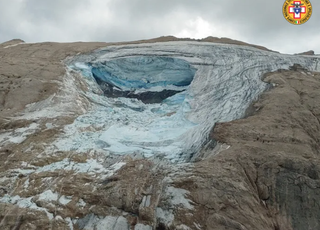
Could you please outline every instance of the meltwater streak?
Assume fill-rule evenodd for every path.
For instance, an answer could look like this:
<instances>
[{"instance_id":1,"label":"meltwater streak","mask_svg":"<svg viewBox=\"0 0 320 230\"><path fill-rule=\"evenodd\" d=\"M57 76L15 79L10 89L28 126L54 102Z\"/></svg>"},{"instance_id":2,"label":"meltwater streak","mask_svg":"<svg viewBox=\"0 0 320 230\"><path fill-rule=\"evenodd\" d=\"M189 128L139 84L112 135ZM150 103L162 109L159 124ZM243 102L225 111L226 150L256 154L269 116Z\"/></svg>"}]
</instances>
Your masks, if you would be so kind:
<instances>
[{"instance_id":1,"label":"meltwater streak","mask_svg":"<svg viewBox=\"0 0 320 230\"><path fill-rule=\"evenodd\" d=\"M139 151L147 157L160 154L173 161L181 161L189 159L192 154L196 153L207 140L209 132L215 123L234 120L243 117L246 108L269 86L260 80L263 74L280 69L287 69L295 63L299 64L310 71L319 71L319 58L315 57L285 55L243 46L207 43L187 42L168 42L162 43L116 46L107 47L96 51L90 54L77 56L66 63L70 68L81 72L93 89L85 94L92 100L96 102L87 113L77 118L74 123L66 127L66 135L58 140L55 144L60 150L69 150L86 151L92 149L104 149L116 154L128 154ZM183 60L196 70L193 81L186 90L166 99L161 103L145 104L138 100L123 97L115 98L108 98L95 93L98 87L93 77L92 68L97 67L104 71L102 63L111 63L106 72L113 73L125 73L129 76L131 71L136 68L135 58L139 58L141 64L154 60L161 66L161 59ZM177 87L173 84L168 84L164 81L157 85L161 77L155 80L152 74L146 74L147 78L140 80L134 74L134 80L139 82L153 82L150 87L159 91L167 87ZM126 88L125 81L121 80L121 87ZM148 66L146 73L152 73ZM163 72L168 71L163 64ZM143 91L149 87L139 87ZM174 72L175 76L179 81L179 76Z\"/></svg>"}]
</instances>

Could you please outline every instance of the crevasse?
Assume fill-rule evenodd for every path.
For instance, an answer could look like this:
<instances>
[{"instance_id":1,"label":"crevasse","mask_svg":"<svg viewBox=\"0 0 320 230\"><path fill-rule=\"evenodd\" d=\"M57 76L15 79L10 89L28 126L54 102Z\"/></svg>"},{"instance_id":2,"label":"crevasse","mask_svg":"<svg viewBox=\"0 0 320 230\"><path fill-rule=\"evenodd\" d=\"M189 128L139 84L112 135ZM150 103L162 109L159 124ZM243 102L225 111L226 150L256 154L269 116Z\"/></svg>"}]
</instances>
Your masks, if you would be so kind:
<instances>
[{"instance_id":1,"label":"crevasse","mask_svg":"<svg viewBox=\"0 0 320 230\"><path fill-rule=\"evenodd\" d=\"M73 123L65 128L66 135L60 138L55 144L60 150L68 150L87 151L91 149L98 149L115 154L124 154L139 153L147 157L161 155L173 161L189 160L203 145L207 141L209 132L216 122L230 121L241 118L249 104L262 92L269 86L260 80L263 74L280 69L287 69L294 64L298 63L308 70L318 70L319 59L315 57L286 55L242 46L209 43L187 42L168 42L149 44L112 46L101 49L86 55L77 56L66 62L70 70L78 71L86 80L92 88L85 94L93 103L90 110L76 119ZM149 101L150 98L158 99Z\"/></svg>"}]
</instances>

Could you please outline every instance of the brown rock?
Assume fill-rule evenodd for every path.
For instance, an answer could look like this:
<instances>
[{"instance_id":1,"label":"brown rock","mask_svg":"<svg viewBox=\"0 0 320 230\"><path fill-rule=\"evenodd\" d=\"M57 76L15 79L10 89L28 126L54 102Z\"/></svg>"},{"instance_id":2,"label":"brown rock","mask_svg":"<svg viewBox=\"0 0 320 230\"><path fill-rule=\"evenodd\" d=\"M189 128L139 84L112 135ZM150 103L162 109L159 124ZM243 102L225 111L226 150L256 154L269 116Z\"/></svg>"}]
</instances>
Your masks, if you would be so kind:
<instances>
[{"instance_id":1,"label":"brown rock","mask_svg":"<svg viewBox=\"0 0 320 230\"><path fill-rule=\"evenodd\" d=\"M314 51L312 50L308 51L306 51L301 53L295 54L298 55L315 55Z\"/></svg>"}]
</instances>

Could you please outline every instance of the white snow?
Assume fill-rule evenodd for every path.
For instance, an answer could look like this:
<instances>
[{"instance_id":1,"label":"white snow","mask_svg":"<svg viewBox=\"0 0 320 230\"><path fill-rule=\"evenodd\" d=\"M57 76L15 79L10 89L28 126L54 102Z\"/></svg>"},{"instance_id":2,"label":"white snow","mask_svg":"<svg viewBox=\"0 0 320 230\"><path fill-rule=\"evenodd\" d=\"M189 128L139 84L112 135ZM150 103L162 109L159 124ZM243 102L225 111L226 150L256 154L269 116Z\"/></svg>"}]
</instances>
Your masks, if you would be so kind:
<instances>
[{"instance_id":1,"label":"white snow","mask_svg":"<svg viewBox=\"0 0 320 230\"><path fill-rule=\"evenodd\" d=\"M73 230L74 228L73 229L73 224L71 218L69 217L67 218L65 218L66 223L67 222L70 229L68 230Z\"/></svg>"},{"instance_id":2,"label":"white snow","mask_svg":"<svg viewBox=\"0 0 320 230\"><path fill-rule=\"evenodd\" d=\"M72 199L63 195L59 198L59 203L64 204L62 205L66 205L70 202L71 202Z\"/></svg>"},{"instance_id":3,"label":"white snow","mask_svg":"<svg viewBox=\"0 0 320 230\"><path fill-rule=\"evenodd\" d=\"M77 202L76 206L81 207L85 207L86 204L83 199L79 199L78 204Z\"/></svg>"},{"instance_id":4,"label":"white snow","mask_svg":"<svg viewBox=\"0 0 320 230\"><path fill-rule=\"evenodd\" d=\"M17 44L9 45L2 48L5 49L17 46L23 44L25 44L25 42L21 42L19 43L15 43Z\"/></svg>"},{"instance_id":5,"label":"white snow","mask_svg":"<svg viewBox=\"0 0 320 230\"><path fill-rule=\"evenodd\" d=\"M134 230L152 230L152 227L148 225L139 224L135 225L135 226Z\"/></svg>"},{"instance_id":6,"label":"white snow","mask_svg":"<svg viewBox=\"0 0 320 230\"><path fill-rule=\"evenodd\" d=\"M168 197L170 197L170 198L169 202L174 205L181 205L188 209L193 209L193 207L190 203L190 200L186 199L185 197L189 192L186 190L178 188L170 187L168 187L166 191Z\"/></svg>"},{"instance_id":7,"label":"white snow","mask_svg":"<svg viewBox=\"0 0 320 230\"><path fill-rule=\"evenodd\" d=\"M14 137L12 137L8 140L12 143L19 144L23 142L26 138L26 136L18 136Z\"/></svg>"},{"instance_id":8,"label":"white snow","mask_svg":"<svg viewBox=\"0 0 320 230\"><path fill-rule=\"evenodd\" d=\"M6 132L4 133L0 133L0 144L4 142L6 140L7 140L10 135L10 132Z\"/></svg>"},{"instance_id":9,"label":"white snow","mask_svg":"<svg viewBox=\"0 0 320 230\"><path fill-rule=\"evenodd\" d=\"M201 225L194 222L195 223L193 223L195 227L199 230L203 229L202 228Z\"/></svg>"},{"instance_id":10,"label":"white snow","mask_svg":"<svg viewBox=\"0 0 320 230\"><path fill-rule=\"evenodd\" d=\"M186 190L169 186L170 187L167 187L165 192L168 203L171 207L170 207L165 210L161 208L158 207L156 210L156 214L157 218L167 225L169 225L173 222L174 218L173 209L174 211L174 206L182 206L187 209L192 210L194 206L189 203L192 202L184 197L190 192Z\"/></svg>"},{"instance_id":11,"label":"white snow","mask_svg":"<svg viewBox=\"0 0 320 230\"><path fill-rule=\"evenodd\" d=\"M47 123L45 124L47 129L51 129L54 128L53 124L51 123Z\"/></svg>"},{"instance_id":12,"label":"white snow","mask_svg":"<svg viewBox=\"0 0 320 230\"><path fill-rule=\"evenodd\" d=\"M48 201L57 201L58 197L58 194L56 193L54 193L50 190L48 190L44 192L39 195L39 200Z\"/></svg>"},{"instance_id":13,"label":"white snow","mask_svg":"<svg viewBox=\"0 0 320 230\"><path fill-rule=\"evenodd\" d=\"M180 225L175 228L178 230L191 230L191 228L183 224Z\"/></svg>"},{"instance_id":14,"label":"white snow","mask_svg":"<svg viewBox=\"0 0 320 230\"><path fill-rule=\"evenodd\" d=\"M29 126L21 128L18 128L9 132L4 133L0 134L0 144L2 144L4 145L8 143L9 142L16 144L20 144L21 143L30 135L34 133L35 133L36 130L39 129L39 124L35 123L31 123Z\"/></svg>"},{"instance_id":15,"label":"white snow","mask_svg":"<svg viewBox=\"0 0 320 230\"><path fill-rule=\"evenodd\" d=\"M129 230L129 226L127 221L124 217L120 216L121 217L110 216L104 217L102 218L92 215L89 219L85 225L82 229L85 230L93 230L91 229L100 230Z\"/></svg>"},{"instance_id":16,"label":"white snow","mask_svg":"<svg viewBox=\"0 0 320 230\"><path fill-rule=\"evenodd\" d=\"M17 174L21 174L25 176L30 174L34 172L36 170L32 169L22 169L18 168L20 169L12 169L11 171Z\"/></svg>"},{"instance_id":17,"label":"white snow","mask_svg":"<svg viewBox=\"0 0 320 230\"><path fill-rule=\"evenodd\" d=\"M34 202L35 196L24 198L21 197L17 195L13 197L7 194L3 196L5 197L0 198L0 203L8 203L16 205L21 208L27 208L45 212L49 219L53 219L53 214L49 212L46 208L40 207ZM45 201L49 203L53 201L57 201L59 196L59 194L54 192L50 190L46 190L38 195L38 199L37 200L41 201ZM61 196L59 200L60 203L65 204L69 203L72 200L64 196ZM65 220L69 223L69 227L71 226L72 222L70 218L66 218ZM57 220L60 217L56 217Z\"/></svg>"},{"instance_id":18,"label":"white snow","mask_svg":"<svg viewBox=\"0 0 320 230\"><path fill-rule=\"evenodd\" d=\"M156 215L157 219L160 219L161 221L162 222L166 224L166 225L170 225L173 221L174 220L174 216L171 211L160 209L162 208L156 208Z\"/></svg>"},{"instance_id":19,"label":"white snow","mask_svg":"<svg viewBox=\"0 0 320 230\"><path fill-rule=\"evenodd\" d=\"M57 215L55 218L55 220L62 221L63 221L63 218L61 216Z\"/></svg>"},{"instance_id":20,"label":"white snow","mask_svg":"<svg viewBox=\"0 0 320 230\"><path fill-rule=\"evenodd\" d=\"M21 208L27 208L36 210L45 212L50 220L53 219L53 214L48 212L45 208L40 207L35 204L32 200L33 197L25 198L21 198L20 196L16 196L12 197L11 196L6 194L4 197L0 198L0 202L3 203L7 203L14 204Z\"/></svg>"},{"instance_id":21,"label":"white snow","mask_svg":"<svg viewBox=\"0 0 320 230\"><path fill-rule=\"evenodd\" d=\"M15 119L24 119L33 120L43 118L55 118L61 116L68 116L85 112L85 104L82 99L82 93L78 91L77 86L76 88L75 80L74 76L67 71L66 76L64 77L62 82L56 81L54 82L60 85L60 91L50 96L42 101L30 104L26 106L24 113L20 116L15 117Z\"/></svg>"},{"instance_id":22,"label":"white snow","mask_svg":"<svg viewBox=\"0 0 320 230\"><path fill-rule=\"evenodd\" d=\"M25 181L24 185L24 189L27 189L29 186L29 181L30 183L29 178Z\"/></svg>"},{"instance_id":23,"label":"white snow","mask_svg":"<svg viewBox=\"0 0 320 230\"><path fill-rule=\"evenodd\" d=\"M53 214L49 212L45 208L37 206L37 204L33 202L34 198L33 196L31 197L23 198L17 195L13 197L7 194L3 196L5 197L0 198L0 203L7 203L14 204L21 208L27 208L45 212L48 217L50 220L53 219ZM57 193L53 193L51 190L47 190L47 191L42 192L39 196L38 200L50 202L51 201L55 201L58 199L58 195Z\"/></svg>"},{"instance_id":24,"label":"white snow","mask_svg":"<svg viewBox=\"0 0 320 230\"><path fill-rule=\"evenodd\" d=\"M27 127L15 129L15 132L19 133L23 133L31 129L32 130L37 129L39 125L36 123L32 123Z\"/></svg>"},{"instance_id":25,"label":"white snow","mask_svg":"<svg viewBox=\"0 0 320 230\"><path fill-rule=\"evenodd\" d=\"M88 173L90 174L95 173L99 175L101 177L107 177L112 175L126 163L124 162L118 162L112 165L107 168L100 163L95 159L90 158L90 159L85 160L87 161L86 163L82 163L74 162L66 158L61 161L55 162L51 164L40 167L34 171L35 173L46 172L52 172L58 170L74 171L76 173Z\"/></svg>"}]
</instances>

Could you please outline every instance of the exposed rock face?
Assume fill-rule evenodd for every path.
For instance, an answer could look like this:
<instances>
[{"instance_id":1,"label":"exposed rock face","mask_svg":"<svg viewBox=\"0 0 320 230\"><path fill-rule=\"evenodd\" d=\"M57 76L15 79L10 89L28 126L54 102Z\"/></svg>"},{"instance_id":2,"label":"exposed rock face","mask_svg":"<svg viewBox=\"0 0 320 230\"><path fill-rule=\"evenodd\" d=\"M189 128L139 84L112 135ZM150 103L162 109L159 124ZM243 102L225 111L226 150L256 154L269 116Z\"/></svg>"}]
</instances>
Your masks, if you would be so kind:
<instances>
[{"instance_id":1,"label":"exposed rock face","mask_svg":"<svg viewBox=\"0 0 320 230\"><path fill-rule=\"evenodd\" d=\"M23 40L19 39L13 39L11 40L0 44L1 49L2 48L8 48L16 46L20 44L24 44L25 42Z\"/></svg>"},{"instance_id":2,"label":"exposed rock face","mask_svg":"<svg viewBox=\"0 0 320 230\"><path fill-rule=\"evenodd\" d=\"M281 60L281 64L275 66L289 69L276 71L264 75L264 81L273 86L247 109L245 118L215 124L211 131L208 144L198 151L191 162L174 164L163 156L148 157L138 152L120 156L111 153L105 143L92 141L96 144L83 151L57 140L67 135L75 123L82 133L97 133L107 127L96 123L89 125L85 121L95 107L107 102L96 99L103 94L94 81L88 81L78 72L66 68L61 60L79 53L90 55L92 50L106 46L106 43L84 43L62 44L53 43L31 44L14 43L0 46L0 88L1 92L0 135L0 229L128 229L143 230L160 229L319 229L320 168L319 159L320 99L320 74L312 71L316 69L318 59L275 56L279 54L249 48L252 55L269 56L269 63L262 63L266 71L276 70L268 67L275 60ZM199 68L202 75L208 67ZM160 52L174 46L166 45ZM231 47L239 54L243 50ZM239 59L240 66L244 66L244 60ZM106 109L97 112L111 113ZM222 74L216 79L224 79ZM84 134L82 141L89 136ZM129 104L134 109L136 104Z\"/></svg>"},{"instance_id":3,"label":"exposed rock face","mask_svg":"<svg viewBox=\"0 0 320 230\"><path fill-rule=\"evenodd\" d=\"M315 54L313 50L309 50L311 51L307 51L297 54L298 55L315 55Z\"/></svg>"},{"instance_id":4,"label":"exposed rock face","mask_svg":"<svg viewBox=\"0 0 320 230\"><path fill-rule=\"evenodd\" d=\"M297 71L278 71L265 77L265 81L275 83L276 87L270 91L263 94L258 102L254 103L252 107L252 116L241 120L218 124L212 133L213 137L222 142L227 143L233 147L223 153L226 155L231 154L243 168L261 200L269 210L274 209L287 216L294 229L319 229L318 203L319 195L319 131L319 108L316 102L320 96L318 90L320 77L319 72L315 74ZM248 164L253 165L248 168Z\"/></svg>"}]
</instances>

